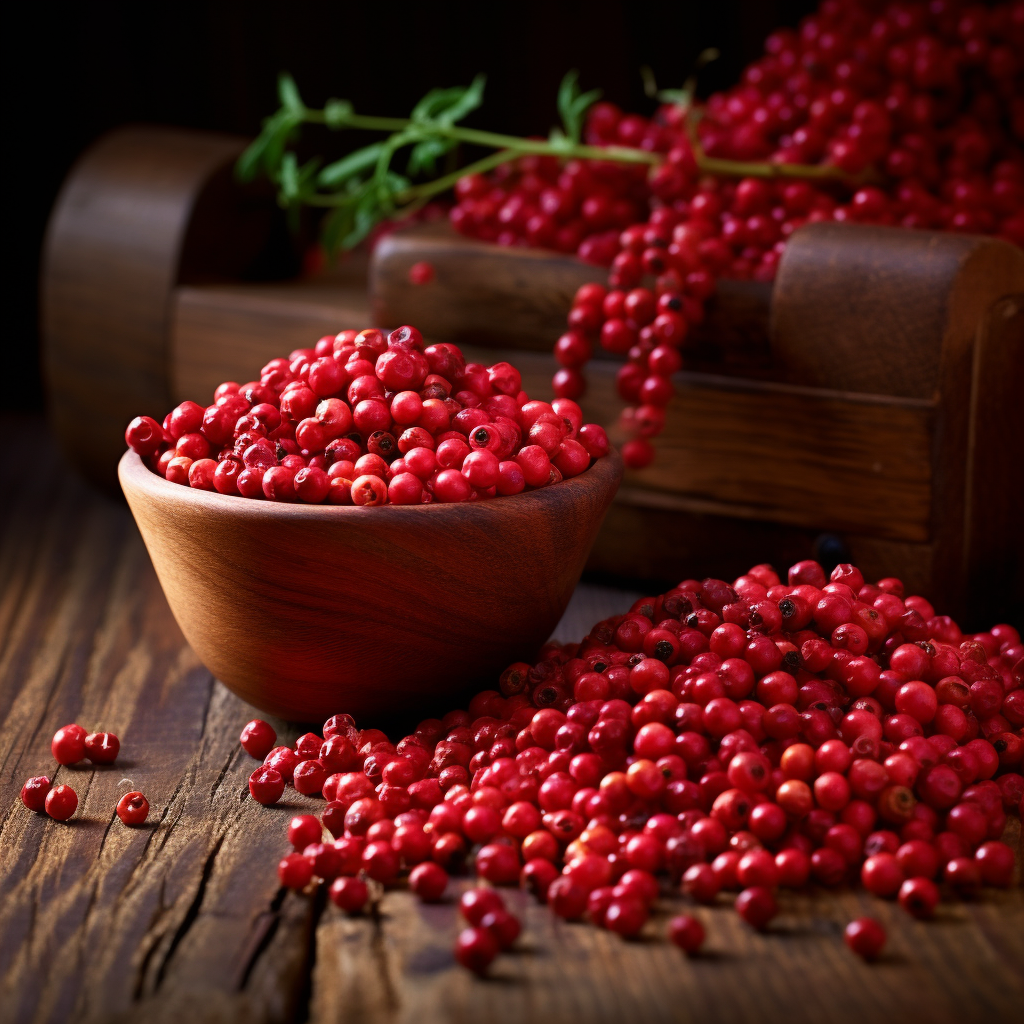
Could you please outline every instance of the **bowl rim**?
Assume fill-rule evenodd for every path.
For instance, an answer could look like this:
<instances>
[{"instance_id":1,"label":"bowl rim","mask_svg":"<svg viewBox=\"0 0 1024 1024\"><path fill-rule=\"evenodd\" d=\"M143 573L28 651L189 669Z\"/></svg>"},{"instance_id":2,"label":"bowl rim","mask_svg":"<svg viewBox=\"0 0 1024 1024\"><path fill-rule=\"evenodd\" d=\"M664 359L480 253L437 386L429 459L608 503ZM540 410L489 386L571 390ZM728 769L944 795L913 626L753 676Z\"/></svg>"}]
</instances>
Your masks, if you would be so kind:
<instances>
[{"instance_id":1,"label":"bowl rim","mask_svg":"<svg viewBox=\"0 0 1024 1024\"><path fill-rule=\"evenodd\" d=\"M152 471L135 451L128 448L118 462L118 479L127 498L129 490L141 492L151 499L166 504L189 504L215 513L282 520L318 518L327 521L340 516L365 514L368 508L352 505L311 504L252 499L189 487L168 481ZM622 479L623 467L621 456L614 447L607 455L598 459L583 473L552 485L511 495L467 502L372 506L369 510L379 515L444 515L446 510L488 509L494 511L518 511L549 504L556 500L616 491Z\"/></svg>"}]
</instances>

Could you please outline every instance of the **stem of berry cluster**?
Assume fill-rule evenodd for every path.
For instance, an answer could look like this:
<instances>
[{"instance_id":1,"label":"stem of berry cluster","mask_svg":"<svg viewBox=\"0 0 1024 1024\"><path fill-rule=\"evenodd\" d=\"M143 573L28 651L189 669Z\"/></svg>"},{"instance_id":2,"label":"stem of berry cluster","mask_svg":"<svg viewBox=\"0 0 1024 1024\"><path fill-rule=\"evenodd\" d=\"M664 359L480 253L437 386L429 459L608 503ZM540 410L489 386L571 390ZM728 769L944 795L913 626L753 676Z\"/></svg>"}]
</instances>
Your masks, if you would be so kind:
<instances>
[{"instance_id":1,"label":"stem of berry cluster","mask_svg":"<svg viewBox=\"0 0 1024 1024\"><path fill-rule=\"evenodd\" d=\"M433 181L412 187L400 194L402 199L414 200L438 194L453 186L461 177L490 170L521 155L536 155L659 165L665 160L664 155L633 147L584 145L564 138L554 141L526 138L431 122L426 124L407 119L366 116L351 113L331 118L331 125L376 131L414 132L421 126L425 136L438 135L469 144L497 148L498 152ZM735 160L711 157L704 152L696 132L696 118L687 118L691 145L697 167L703 174L727 177L783 178L844 181L851 184L862 184L869 179L865 174L852 175L833 165L809 165ZM347 201L347 197L318 196L311 205L332 206ZM324 111L306 110L306 121L325 125L328 120Z\"/></svg>"}]
</instances>

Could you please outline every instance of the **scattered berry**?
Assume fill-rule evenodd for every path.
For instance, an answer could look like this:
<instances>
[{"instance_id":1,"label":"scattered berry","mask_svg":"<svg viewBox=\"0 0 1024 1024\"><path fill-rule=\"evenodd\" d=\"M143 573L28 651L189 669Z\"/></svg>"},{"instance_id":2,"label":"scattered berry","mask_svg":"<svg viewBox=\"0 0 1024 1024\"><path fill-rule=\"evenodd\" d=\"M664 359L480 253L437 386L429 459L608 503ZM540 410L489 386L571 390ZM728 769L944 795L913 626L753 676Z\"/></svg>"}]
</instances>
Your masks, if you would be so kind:
<instances>
[{"instance_id":1,"label":"scattered berry","mask_svg":"<svg viewBox=\"0 0 1024 1024\"><path fill-rule=\"evenodd\" d=\"M58 785L47 792L44 802L44 809L51 818L58 821L65 821L73 815L78 805L78 798L76 793L69 785Z\"/></svg>"},{"instance_id":2,"label":"scattered berry","mask_svg":"<svg viewBox=\"0 0 1024 1024\"><path fill-rule=\"evenodd\" d=\"M864 959L869 961L878 958L886 942L886 932L882 925L875 919L866 917L854 920L847 925L844 935L845 942L851 950Z\"/></svg>"},{"instance_id":3,"label":"scattered berry","mask_svg":"<svg viewBox=\"0 0 1024 1024\"><path fill-rule=\"evenodd\" d=\"M124 824L130 826L137 826L144 823L149 813L149 802L141 792L134 791L126 794L120 798L116 806L116 813Z\"/></svg>"}]
</instances>

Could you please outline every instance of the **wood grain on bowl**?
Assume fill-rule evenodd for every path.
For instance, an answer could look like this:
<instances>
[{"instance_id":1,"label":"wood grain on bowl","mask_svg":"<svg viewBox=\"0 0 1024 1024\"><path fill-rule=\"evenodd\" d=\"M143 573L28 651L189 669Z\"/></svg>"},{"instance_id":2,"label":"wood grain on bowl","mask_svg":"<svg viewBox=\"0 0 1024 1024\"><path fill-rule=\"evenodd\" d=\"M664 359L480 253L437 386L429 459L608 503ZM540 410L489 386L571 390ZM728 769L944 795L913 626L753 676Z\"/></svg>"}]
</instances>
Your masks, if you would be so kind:
<instances>
[{"instance_id":1,"label":"wood grain on bowl","mask_svg":"<svg viewBox=\"0 0 1024 1024\"><path fill-rule=\"evenodd\" d=\"M534 655L563 614L622 475L621 459L614 454L599 460L582 475L533 492L471 503L369 508L280 504L222 495L172 484L151 472L134 452L127 452L118 466L121 483L178 624L201 660L226 685L255 706L293 720L320 720L340 710L359 716L430 705L495 677L509 662Z\"/></svg>"}]
</instances>

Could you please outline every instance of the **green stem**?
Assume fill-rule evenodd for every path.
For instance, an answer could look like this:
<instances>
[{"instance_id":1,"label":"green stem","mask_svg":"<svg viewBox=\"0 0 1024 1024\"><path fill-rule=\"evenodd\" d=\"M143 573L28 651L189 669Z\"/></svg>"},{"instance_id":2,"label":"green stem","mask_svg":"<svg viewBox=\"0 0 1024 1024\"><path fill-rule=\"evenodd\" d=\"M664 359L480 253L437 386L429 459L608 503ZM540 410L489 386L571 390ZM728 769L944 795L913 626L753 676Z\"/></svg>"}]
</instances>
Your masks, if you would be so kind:
<instances>
[{"instance_id":1,"label":"green stem","mask_svg":"<svg viewBox=\"0 0 1024 1024\"><path fill-rule=\"evenodd\" d=\"M427 134L439 135L459 141L504 150L515 150L521 153L600 160L615 160L624 162L656 164L662 161L661 155L634 148L613 146L601 147L574 143L554 144L548 141L531 139L429 122L418 123L408 119L374 117L352 114L344 118L344 127L393 132L421 129ZM327 123L323 111L310 111L306 112L306 120L315 123Z\"/></svg>"},{"instance_id":2,"label":"green stem","mask_svg":"<svg viewBox=\"0 0 1024 1024\"><path fill-rule=\"evenodd\" d=\"M416 199L427 198L445 191L454 186L459 179L468 175L485 173L500 165L518 158L520 154L516 151L506 149L499 151L433 181L412 187L401 194L411 196Z\"/></svg>"},{"instance_id":3,"label":"green stem","mask_svg":"<svg viewBox=\"0 0 1024 1024\"><path fill-rule=\"evenodd\" d=\"M503 164L518 158L520 154L516 151L502 150L463 167L456 171L435 180L411 187L395 194L395 199L403 204L423 201L452 187L461 178L474 173L485 173ZM353 202L355 197L350 194L326 194L318 193L307 197L304 201L307 205L322 207L334 207Z\"/></svg>"}]
</instances>

